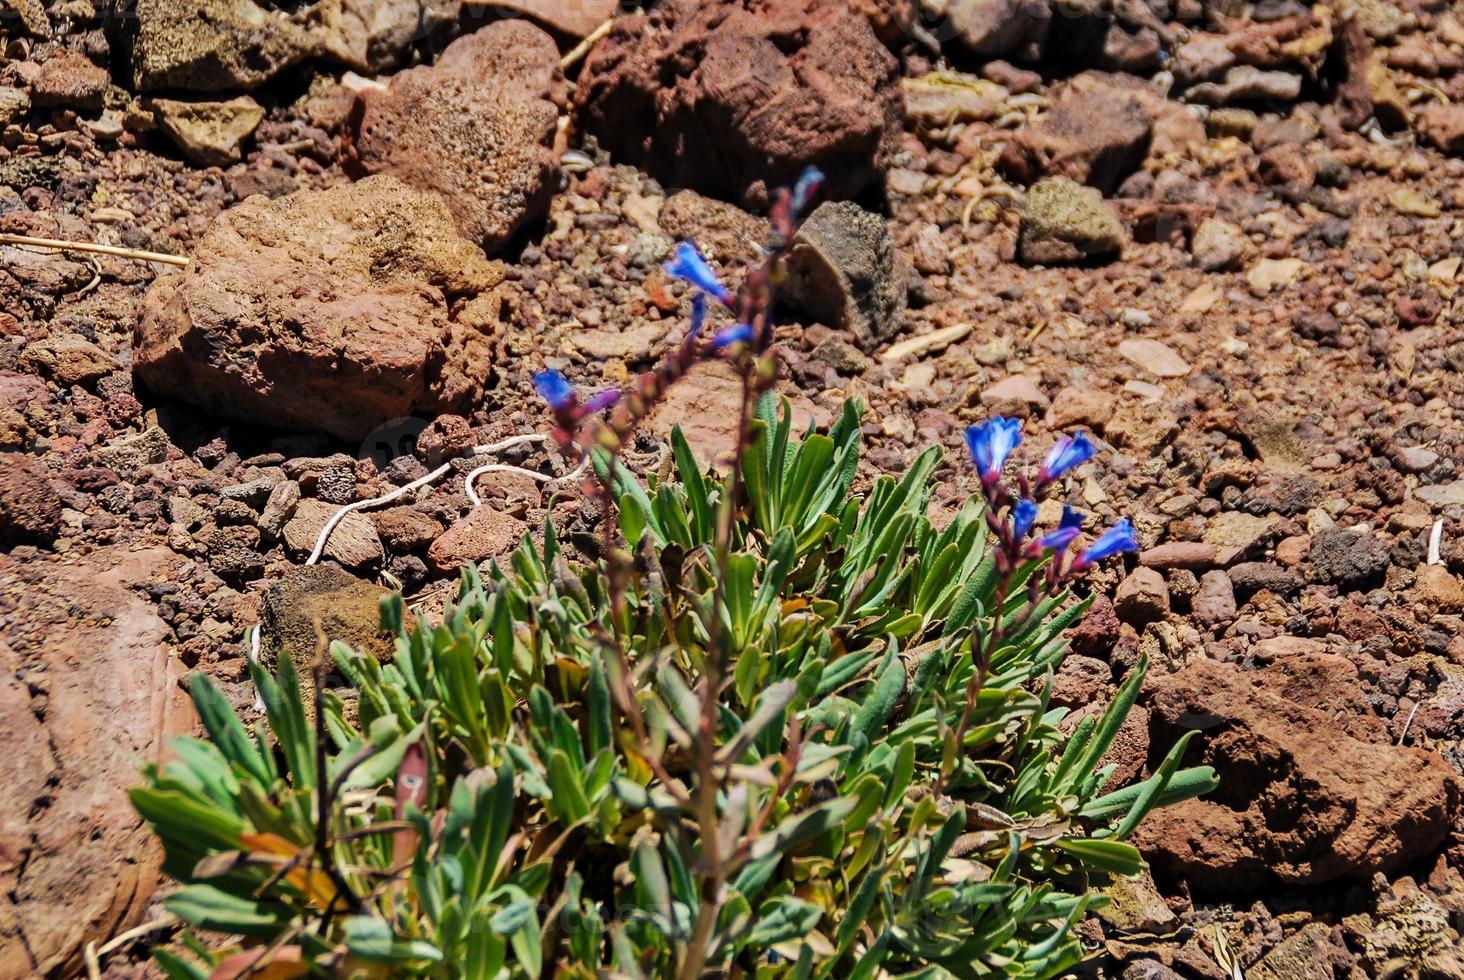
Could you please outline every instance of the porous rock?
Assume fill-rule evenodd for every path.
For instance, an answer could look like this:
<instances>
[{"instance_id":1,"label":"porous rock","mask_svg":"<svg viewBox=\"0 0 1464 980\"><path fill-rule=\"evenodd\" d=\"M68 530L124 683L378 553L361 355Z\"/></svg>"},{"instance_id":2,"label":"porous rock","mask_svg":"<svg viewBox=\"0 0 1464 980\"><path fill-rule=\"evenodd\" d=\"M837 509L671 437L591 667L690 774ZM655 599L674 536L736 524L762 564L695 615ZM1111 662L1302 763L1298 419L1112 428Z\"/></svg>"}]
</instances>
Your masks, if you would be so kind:
<instances>
[{"instance_id":1,"label":"porous rock","mask_svg":"<svg viewBox=\"0 0 1464 980\"><path fill-rule=\"evenodd\" d=\"M492 251L502 246L526 223L544 216L560 175L554 144L558 117L566 98L557 47L547 34L522 19L499 22L451 43L434 66L413 68L398 74L386 89L369 88L362 91L350 124L354 149L348 163L359 174L391 174L413 188L438 193L447 202L463 233Z\"/></svg>"},{"instance_id":2,"label":"porous rock","mask_svg":"<svg viewBox=\"0 0 1464 980\"><path fill-rule=\"evenodd\" d=\"M45 466L33 457L17 453L0 453L0 544L7 547L19 544L51 544L61 530L62 502Z\"/></svg>"},{"instance_id":3,"label":"porous rock","mask_svg":"<svg viewBox=\"0 0 1464 980\"><path fill-rule=\"evenodd\" d=\"M313 53L314 47L308 34L278 11L271 11L251 0L136 0L130 16L123 21L130 31L132 76L138 91L175 90L197 92L222 92L251 89Z\"/></svg>"},{"instance_id":4,"label":"porous rock","mask_svg":"<svg viewBox=\"0 0 1464 980\"><path fill-rule=\"evenodd\" d=\"M126 794L139 784L138 764L165 762L167 743L196 726L181 680L182 666L170 648L171 629L136 589L170 575L171 552L161 548L132 552L117 548L92 552L84 564L28 563L0 554L0 730L5 731L6 764L0 767L0 977L85 976L84 951L88 942L103 942L142 921L159 880L161 849Z\"/></svg>"},{"instance_id":5,"label":"porous rock","mask_svg":"<svg viewBox=\"0 0 1464 980\"><path fill-rule=\"evenodd\" d=\"M379 602L389 591L352 575L332 562L293 568L264 592L260 616L260 662L272 671L283 651L288 651L297 665L307 662L315 655L320 635L328 641L341 641L357 651L389 660L394 650L392 637L381 629Z\"/></svg>"},{"instance_id":6,"label":"porous rock","mask_svg":"<svg viewBox=\"0 0 1464 980\"><path fill-rule=\"evenodd\" d=\"M190 161L202 166L224 165L240 161L243 142L253 134L265 117L264 109L253 99L246 95L222 102L185 101L169 99L155 99L151 104L162 128Z\"/></svg>"},{"instance_id":7,"label":"porous rock","mask_svg":"<svg viewBox=\"0 0 1464 980\"><path fill-rule=\"evenodd\" d=\"M1188 761L1211 765L1225 775L1218 789L1205 797L1153 812L1134 839L1157 871L1186 879L1198 894L1232 893L1270 885L1307 886L1342 880L1365 881L1377 872L1390 872L1435 850L1445 839L1459 808L1459 779L1442 757L1432 751L1364 740L1347 731L1327 693L1334 685L1317 682L1312 675L1339 658L1314 657L1288 660L1261 671L1246 671L1233 664L1203 659L1157 682L1151 698L1156 745L1170 745L1180 732L1198 728L1202 733Z\"/></svg>"},{"instance_id":8,"label":"porous rock","mask_svg":"<svg viewBox=\"0 0 1464 980\"><path fill-rule=\"evenodd\" d=\"M1049 177L1041 180L1028 189L1021 217L1018 246L1019 257L1027 264L1050 264L1067 263L1111 257L1120 251L1124 238L1123 227L1098 190L1077 183L1066 177Z\"/></svg>"},{"instance_id":9,"label":"porous rock","mask_svg":"<svg viewBox=\"0 0 1464 980\"><path fill-rule=\"evenodd\" d=\"M135 372L153 390L241 421L298 429L319 429L345 439L361 438L382 422L418 413L438 414L467 406L491 371L496 304L475 302L502 278L500 268L459 234L447 206L436 196L411 190L392 177L378 176L325 191L304 191L273 201L256 196L220 216L197 245L188 271L159 279L144 298L135 340Z\"/></svg>"},{"instance_id":10,"label":"porous rock","mask_svg":"<svg viewBox=\"0 0 1464 980\"><path fill-rule=\"evenodd\" d=\"M650 14L621 17L587 60L574 100L579 126L621 161L642 166L663 182L753 206L767 203L772 189L793 184L806 166L822 166L829 179L824 192L834 198L850 198L881 178L898 148L903 116L897 64L866 20L841 0L673 0Z\"/></svg>"},{"instance_id":11,"label":"porous rock","mask_svg":"<svg viewBox=\"0 0 1464 980\"><path fill-rule=\"evenodd\" d=\"M788 276L780 286L780 295L796 307L825 324L849 330L866 350L889 339L899 330L906 305L907 289L904 263L900 261L883 218L849 202L826 202L818 207L800 229L787 262Z\"/></svg>"}]
</instances>

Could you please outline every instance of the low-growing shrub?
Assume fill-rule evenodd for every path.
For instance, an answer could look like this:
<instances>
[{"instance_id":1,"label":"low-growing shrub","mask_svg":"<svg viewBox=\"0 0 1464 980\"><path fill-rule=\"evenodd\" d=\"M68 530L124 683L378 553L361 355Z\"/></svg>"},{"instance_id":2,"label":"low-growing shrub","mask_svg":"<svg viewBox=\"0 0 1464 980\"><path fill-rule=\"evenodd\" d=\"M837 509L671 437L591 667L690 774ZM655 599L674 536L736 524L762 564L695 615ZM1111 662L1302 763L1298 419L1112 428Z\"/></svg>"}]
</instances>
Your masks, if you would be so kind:
<instances>
[{"instance_id":1,"label":"low-growing shrub","mask_svg":"<svg viewBox=\"0 0 1464 980\"><path fill-rule=\"evenodd\" d=\"M1140 688L1142 667L1125 680L1105 711L1063 733L1049 694L1066 650L1062 632L1088 608L1066 590L1073 575L1133 542L1126 521L1076 552L1082 519L1070 511L1056 529L1037 532L1035 498L1093 451L1081 436L1060 441L1031 480L1003 476L1020 436L1014 421L994 418L967 433L984 491L942 527L927 516L938 449L855 495L862 408L851 401L827 433L796 433L770 396L768 301L697 281L739 318L699 348L700 309L689 341L598 430L580 430L611 398L578 401L558 376L541 377L568 452L591 448L606 514L599 556L572 562L552 524L501 563L464 571L457 600L440 623L409 619L399 596L382 604L397 650L389 663L340 645L283 656L275 673L251 667L268 719L251 732L202 674L191 688L207 737L177 741L175 761L149 769L133 801L164 843L167 872L182 884L165 903L190 928L156 957L171 976L694 977L1052 977L1083 957L1072 925L1099 903L1102 883L1143 868L1126 837L1150 809L1206 791L1214 779L1207 769L1178 770L1183 742L1141 783L1111 790L1105 757ZM678 431L664 478L640 482L615 459L619 438L702 350L732 355L743 368L748 405L735 462L724 474L701 466ZM357 693L348 703L323 685L329 670L344 676ZM803 202L784 198L782 245ZM705 278L689 251L675 269Z\"/></svg>"}]
</instances>

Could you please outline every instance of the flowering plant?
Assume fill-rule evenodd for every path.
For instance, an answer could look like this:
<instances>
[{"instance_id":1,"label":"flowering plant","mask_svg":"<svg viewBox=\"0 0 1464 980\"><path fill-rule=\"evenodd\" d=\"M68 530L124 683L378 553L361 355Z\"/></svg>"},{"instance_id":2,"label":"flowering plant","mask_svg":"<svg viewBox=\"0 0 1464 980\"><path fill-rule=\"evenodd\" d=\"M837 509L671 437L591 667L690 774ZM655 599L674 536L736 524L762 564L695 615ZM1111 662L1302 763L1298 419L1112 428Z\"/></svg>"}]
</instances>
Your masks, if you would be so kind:
<instances>
[{"instance_id":1,"label":"flowering plant","mask_svg":"<svg viewBox=\"0 0 1464 980\"><path fill-rule=\"evenodd\" d=\"M500 565L464 569L457 601L441 622L408 621L400 596L383 603L383 623L397 638L390 663L333 643L328 660L357 693L351 706L320 683L326 660L315 661L316 695L307 700L288 654L274 675L252 668L268 719L251 733L203 675L192 686L208 738L179 741L175 761L148 769L133 802L162 840L178 887L166 905L190 927L229 938L207 945L191 932L157 958L174 978L302 975L473 977L1054 977L1083 957L1072 924L1103 901L1102 882L1143 868L1127 836L1149 810L1208 790L1209 769L1179 769L1183 740L1131 785L1112 788L1106 755L1138 692L1142 668L1123 681L1109 705L1064 733L1049 701L1066 629L1088 608L1067 590L1077 573L1134 543L1126 521L1075 552L1082 521L1069 513L1055 530L1037 533L1037 497L1093 453L1084 436L1061 440L1032 481L1005 472L1022 435L1015 421L994 418L966 434L983 490L939 529L926 515L940 450L924 451L902 477L882 476L857 495L862 406L850 401L827 433L797 433L768 391L774 378L770 303L777 259L809 192L786 194L767 261L736 291L725 289L690 248L678 251L671 268L699 291L691 331L662 367L623 393L580 398L558 374L538 376L566 452L592 455L606 548L591 562L567 554L552 523ZM733 357L745 381L736 463L723 475L700 466L679 430L671 434L672 471L663 479L638 480L615 457L636 423L698 357ZM733 324L700 338L709 302L728 309Z\"/></svg>"}]
</instances>

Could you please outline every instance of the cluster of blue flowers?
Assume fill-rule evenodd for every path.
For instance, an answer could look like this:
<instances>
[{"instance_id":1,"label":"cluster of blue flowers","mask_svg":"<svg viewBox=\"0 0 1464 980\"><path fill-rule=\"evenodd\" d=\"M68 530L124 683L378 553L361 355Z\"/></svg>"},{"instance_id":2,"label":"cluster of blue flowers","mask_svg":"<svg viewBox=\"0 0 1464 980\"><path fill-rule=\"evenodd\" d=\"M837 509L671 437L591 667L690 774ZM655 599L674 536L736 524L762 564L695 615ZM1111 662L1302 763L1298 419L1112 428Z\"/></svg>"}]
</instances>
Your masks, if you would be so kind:
<instances>
[{"instance_id":1,"label":"cluster of blue flowers","mask_svg":"<svg viewBox=\"0 0 1464 980\"><path fill-rule=\"evenodd\" d=\"M1007 462L1023 441L1019 419L997 416L968 428L965 433L966 444L981 480L989 521L1000 540L1007 568L1014 568L1017 562L1052 555L1054 578L1082 572L1112 555L1138 550L1135 528L1129 518L1120 520L1065 564L1069 549L1082 531L1086 516L1066 505L1057 529L1033 537L1038 511L1037 498L1056 481L1096 455L1096 445L1084 434L1062 436L1047 453L1033 481L1019 473L1015 493L1003 478ZM1004 508L1007 512L1004 520L1000 515Z\"/></svg>"}]
</instances>

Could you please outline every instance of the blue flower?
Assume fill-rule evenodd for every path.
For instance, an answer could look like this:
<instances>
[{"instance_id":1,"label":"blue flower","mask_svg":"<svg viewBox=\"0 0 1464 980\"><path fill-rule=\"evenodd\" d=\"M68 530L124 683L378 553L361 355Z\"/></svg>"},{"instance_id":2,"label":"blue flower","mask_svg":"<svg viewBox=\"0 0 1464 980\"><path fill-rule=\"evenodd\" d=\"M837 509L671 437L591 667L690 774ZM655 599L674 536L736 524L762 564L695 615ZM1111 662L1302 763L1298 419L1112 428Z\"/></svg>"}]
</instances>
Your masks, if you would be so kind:
<instances>
[{"instance_id":1,"label":"blue flower","mask_svg":"<svg viewBox=\"0 0 1464 980\"><path fill-rule=\"evenodd\" d=\"M622 395L622 390L610 388L601 391L587 398L581 407L587 414L601 411L612 406L618 402Z\"/></svg>"},{"instance_id":2,"label":"blue flower","mask_svg":"<svg viewBox=\"0 0 1464 980\"><path fill-rule=\"evenodd\" d=\"M562 373L554 370L544 370L533 375L533 384L538 393L555 412L560 411L574 404L576 397L572 386Z\"/></svg>"},{"instance_id":3,"label":"blue flower","mask_svg":"<svg viewBox=\"0 0 1464 980\"><path fill-rule=\"evenodd\" d=\"M724 304L730 304L733 295L721 282L693 243L685 241L677 245L673 259L666 264L665 268L668 274L691 284Z\"/></svg>"},{"instance_id":4,"label":"blue flower","mask_svg":"<svg viewBox=\"0 0 1464 980\"><path fill-rule=\"evenodd\" d=\"M1063 436L1049 451L1044 459L1039 473L1038 482L1042 484L1050 483L1091 459L1096 453L1096 447L1084 433L1073 436Z\"/></svg>"},{"instance_id":5,"label":"blue flower","mask_svg":"<svg viewBox=\"0 0 1464 980\"><path fill-rule=\"evenodd\" d=\"M720 351L738 344L746 344L752 342L754 335L753 327L744 323L736 323L720 331L714 335L710 345L713 350Z\"/></svg>"},{"instance_id":6,"label":"blue flower","mask_svg":"<svg viewBox=\"0 0 1464 980\"><path fill-rule=\"evenodd\" d=\"M687 340L695 340L700 334L705 324L707 316L707 305L704 293L696 293L692 299L692 306Z\"/></svg>"},{"instance_id":7,"label":"blue flower","mask_svg":"<svg viewBox=\"0 0 1464 980\"><path fill-rule=\"evenodd\" d=\"M1081 570L1117 554L1135 551L1139 548L1134 526L1130 518L1124 518L1102 534L1079 556L1074 566L1075 570Z\"/></svg>"},{"instance_id":8,"label":"blue flower","mask_svg":"<svg viewBox=\"0 0 1464 980\"><path fill-rule=\"evenodd\" d=\"M1018 541L1024 540L1029 534L1037 519L1039 507L1035 501L1023 498L1012 509L1012 524L1014 538Z\"/></svg>"},{"instance_id":9,"label":"blue flower","mask_svg":"<svg viewBox=\"0 0 1464 980\"><path fill-rule=\"evenodd\" d=\"M803 172L793 190L791 206L793 215L798 216L804 213L825 180L824 172L815 167L808 167Z\"/></svg>"},{"instance_id":10,"label":"blue flower","mask_svg":"<svg viewBox=\"0 0 1464 980\"><path fill-rule=\"evenodd\" d=\"M1068 548L1081 532L1086 516L1070 506L1065 506L1058 528L1040 537L1029 546L1028 552L1034 557L1045 552L1061 554Z\"/></svg>"},{"instance_id":11,"label":"blue flower","mask_svg":"<svg viewBox=\"0 0 1464 980\"><path fill-rule=\"evenodd\" d=\"M983 482L988 485L993 484L1000 479L1002 469L1010 455L1021 444L1020 419L997 416L967 428L965 437L969 451Z\"/></svg>"}]
</instances>

